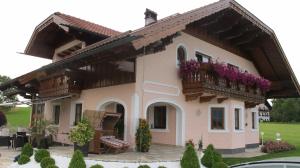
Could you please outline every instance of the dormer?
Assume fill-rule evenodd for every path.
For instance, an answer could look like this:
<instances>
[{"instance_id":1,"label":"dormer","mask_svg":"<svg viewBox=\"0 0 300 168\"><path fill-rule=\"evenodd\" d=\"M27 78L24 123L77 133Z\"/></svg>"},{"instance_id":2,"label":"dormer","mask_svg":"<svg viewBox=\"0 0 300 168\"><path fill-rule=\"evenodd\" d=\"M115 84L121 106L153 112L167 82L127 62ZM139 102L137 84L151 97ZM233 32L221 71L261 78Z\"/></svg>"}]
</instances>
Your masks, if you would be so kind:
<instances>
[{"instance_id":1,"label":"dormer","mask_svg":"<svg viewBox=\"0 0 300 168\"><path fill-rule=\"evenodd\" d=\"M48 59L55 61L63 59L69 56L74 52L89 45L107 38L113 36L120 34L120 32L107 28L103 26L80 19L72 16L56 12L50 16L36 27L25 50L25 54Z\"/></svg>"}]
</instances>

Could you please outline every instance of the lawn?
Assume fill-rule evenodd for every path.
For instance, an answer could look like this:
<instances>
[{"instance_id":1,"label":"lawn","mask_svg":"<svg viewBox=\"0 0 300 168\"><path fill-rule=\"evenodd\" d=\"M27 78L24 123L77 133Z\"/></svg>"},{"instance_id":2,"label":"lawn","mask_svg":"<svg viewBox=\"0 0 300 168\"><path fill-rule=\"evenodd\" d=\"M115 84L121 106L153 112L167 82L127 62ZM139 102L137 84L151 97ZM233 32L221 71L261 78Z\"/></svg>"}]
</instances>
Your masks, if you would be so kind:
<instances>
[{"instance_id":1,"label":"lawn","mask_svg":"<svg viewBox=\"0 0 300 168\"><path fill-rule=\"evenodd\" d=\"M5 111L6 118L7 116L8 126L11 127L27 127L29 126L31 110L31 107L16 107L6 112Z\"/></svg>"},{"instance_id":2,"label":"lawn","mask_svg":"<svg viewBox=\"0 0 300 168\"><path fill-rule=\"evenodd\" d=\"M275 135L278 131L281 135L282 141L286 141L296 146L296 150L285 152L271 154L267 154L267 155L249 158L224 158L224 161L229 165L231 165L244 162L256 161L260 160L276 158L280 157L299 156L300 156L300 123L260 123L260 131L264 131L264 140L272 139L273 140L275 139Z\"/></svg>"}]
</instances>

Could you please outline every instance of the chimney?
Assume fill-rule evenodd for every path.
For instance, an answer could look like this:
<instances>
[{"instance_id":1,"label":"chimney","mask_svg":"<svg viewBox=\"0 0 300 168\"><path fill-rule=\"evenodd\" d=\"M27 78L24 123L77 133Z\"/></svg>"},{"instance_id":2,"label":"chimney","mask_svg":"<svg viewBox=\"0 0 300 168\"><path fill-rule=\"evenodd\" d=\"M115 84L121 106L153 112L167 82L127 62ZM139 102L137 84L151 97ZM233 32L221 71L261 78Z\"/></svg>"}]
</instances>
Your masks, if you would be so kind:
<instances>
[{"instance_id":1,"label":"chimney","mask_svg":"<svg viewBox=\"0 0 300 168\"><path fill-rule=\"evenodd\" d=\"M157 22L157 13L147 8L146 9L146 10L144 14L145 16L145 26L149 25L153 23Z\"/></svg>"}]
</instances>

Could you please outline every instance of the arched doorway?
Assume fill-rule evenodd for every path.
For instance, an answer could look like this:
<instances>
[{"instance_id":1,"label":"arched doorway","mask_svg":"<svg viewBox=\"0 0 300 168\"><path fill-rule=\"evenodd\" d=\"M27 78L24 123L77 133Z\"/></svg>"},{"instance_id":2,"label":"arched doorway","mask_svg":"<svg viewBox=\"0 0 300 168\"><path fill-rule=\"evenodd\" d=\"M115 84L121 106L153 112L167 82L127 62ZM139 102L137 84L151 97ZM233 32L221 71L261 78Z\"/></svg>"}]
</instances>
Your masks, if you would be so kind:
<instances>
[{"instance_id":1,"label":"arched doorway","mask_svg":"<svg viewBox=\"0 0 300 168\"><path fill-rule=\"evenodd\" d=\"M183 108L182 108L174 102L167 100L155 100L150 102L149 102L146 107L145 115L149 124L151 130L153 143L165 144L172 145L179 145L183 146L184 144L184 113Z\"/></svg>"},{"instance_id":2,"label":"arched doorway","mask_svg":"<svg viewBox=\"0 0 300 168\"><path fill-rule=\"evenodd\" d=\"M125 104L121 101L113 100L109 100L104 102L103 102L98 106L97 110L101 112L105 111L106 112L111 112L120 113L121 115L121 117L115 126L115 134L116 138L123 140L126 140L126 116L126 108Z\"/></svg>"}]
</instances>

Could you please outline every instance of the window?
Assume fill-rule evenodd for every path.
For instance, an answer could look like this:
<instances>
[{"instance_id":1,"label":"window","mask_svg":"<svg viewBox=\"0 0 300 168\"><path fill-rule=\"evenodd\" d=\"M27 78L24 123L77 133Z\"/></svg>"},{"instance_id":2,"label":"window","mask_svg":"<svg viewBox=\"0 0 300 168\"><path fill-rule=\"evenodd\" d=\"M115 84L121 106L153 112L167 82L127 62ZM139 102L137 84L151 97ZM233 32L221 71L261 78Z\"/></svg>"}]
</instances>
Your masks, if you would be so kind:
<instances>
[{"instance_id":1,"label":"window","mask_svg":"<svg viewBox=\"0 0 300 168\"><path fill-rule=\"evenodd\" d=\"M197 51L196 51L195 55L199 63L200 62L206 63L211 61L211 57L202 53L201 53Z\"/></svg>"},{"instance_id":2,"label":"window","mask_svg":"<svg viewBox=\"0 0 300 168\"><path fill-rule=\"evenodd\" d=\"M222 107L215 107L211 108L211 129L214 130L224 130L225 128L225 109Z\"/></svg>"},{"instance_id":3,"label":"window","mask_svg":"<svg viewBox=\"0 0 300 168\"><path fill-rule=\"evenodd\" d=\"M243 130L243 121L244 123L243 119L243 116L242 109L240 108L235 108L234 111L235 127L235 130Z\"/></svg>"},{"instance_id":4,"label":"window","mask_svg":"<svg viewBox=\"0 0 300 168\"><path fill-rule=\"evenodd\" d=\"M155 106L154 109L154 128L157 129L166 129L166 106Z\"/></svg>"},{"instance_id":5,"label":"window","mask_svg":"<svg viewBox=\"0 0 300 168\"><path fill-rule=\"evenodd\" d=\"M54 115L53 119L54 117L54 124L58 125L59 123L60 109L60 105L54 105L53 111Z\"/></svg>"},{"instance_id":6,"label":"window","mask_svg":"<svg viewBox=\"0 0 300 168\"><path fill-rule=\"evenodd\" d=\"M251 117L252 121L252 129L257 129L257 121L256 112L252 112L252 119Z\"/></svg>"},{"instance_id":7,"label":"window","mask_svg":"<svg viewBox=\"0 0 300 168\"><path fill-rule=\"evenodd\" d=\"M79 103L75 105L75 118L74 125L76 125L81 121L82 111L82 105L83 104Z\"/></svg>"},{"instance_id":8,"label":"window","mask_svg":"<svg viewBox=\"0 0 300 168\"><path fill-rule=\"evenodd\" d=\"M181 62L185 62L187 58L187 55L186 50L183 46L179 46L177 49L177 64L180 64Z\"/></svg>"},{"instance_id":9,"label":"window","mask_svg":"<svg viewBox=\"0 0 300 168\"><path fill-rule=\"evenodd\" d=\"M229 63L227 64L229 68L237 70L239 70L239 67L235 65Z\"/></svg>"}]
</instances>

